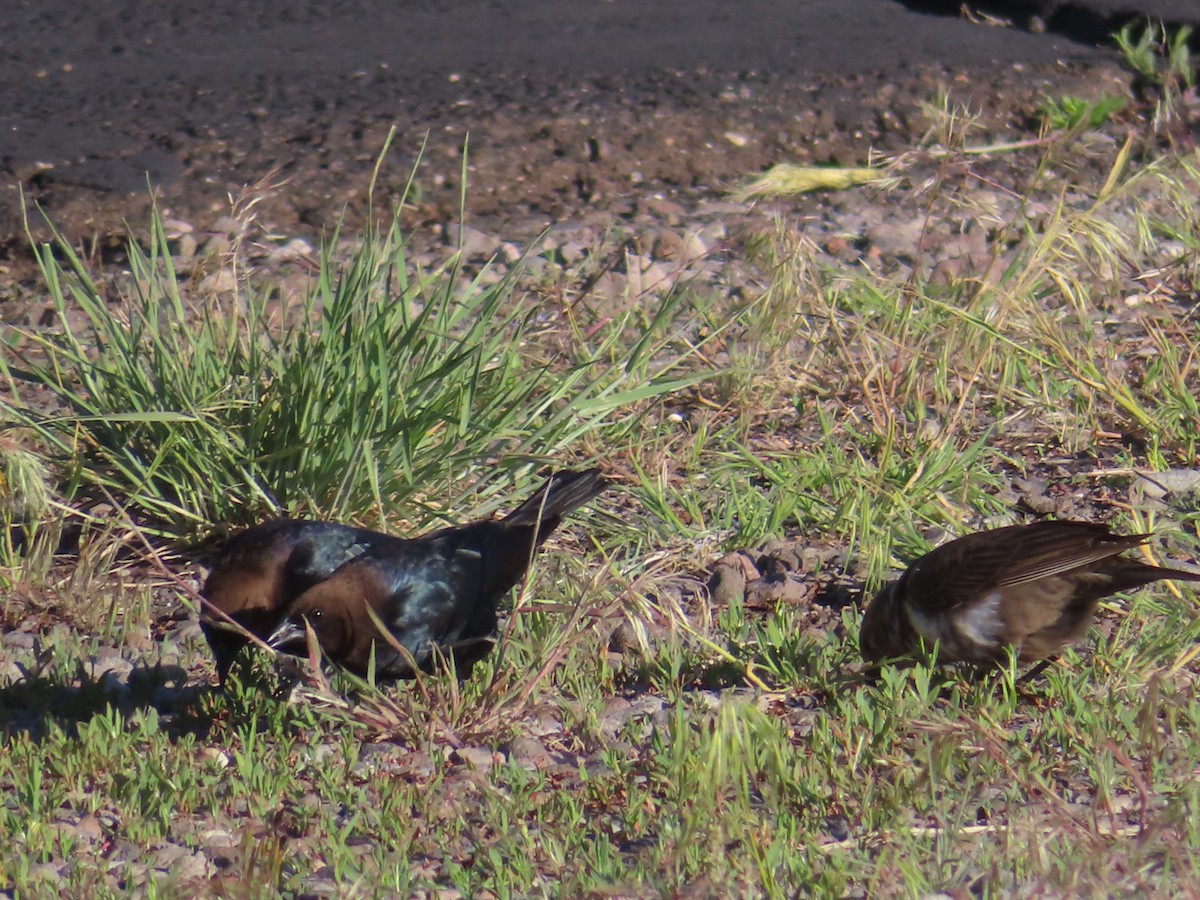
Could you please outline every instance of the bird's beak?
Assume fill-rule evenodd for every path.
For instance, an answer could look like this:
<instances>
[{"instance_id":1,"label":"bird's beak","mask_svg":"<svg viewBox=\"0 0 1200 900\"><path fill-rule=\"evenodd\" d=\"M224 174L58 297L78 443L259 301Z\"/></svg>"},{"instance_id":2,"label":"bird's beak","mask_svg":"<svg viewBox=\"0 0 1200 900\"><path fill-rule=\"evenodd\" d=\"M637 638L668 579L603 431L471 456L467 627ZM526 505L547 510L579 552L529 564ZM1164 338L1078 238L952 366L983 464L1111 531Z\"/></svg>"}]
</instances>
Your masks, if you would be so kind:
<instances>
[{"instance_id":1,"label":"bird's beak","mask_svg":"<svg viewBox=\"0 0 1200 900\"><path fill-rule=\"evenodd\" d=\"M297 623L290 620L285 620L267 639L266 643L274 650L287 650L298 645L301 650L307 645L305 626L301 623Z\"/></svg>"}]
</instances>

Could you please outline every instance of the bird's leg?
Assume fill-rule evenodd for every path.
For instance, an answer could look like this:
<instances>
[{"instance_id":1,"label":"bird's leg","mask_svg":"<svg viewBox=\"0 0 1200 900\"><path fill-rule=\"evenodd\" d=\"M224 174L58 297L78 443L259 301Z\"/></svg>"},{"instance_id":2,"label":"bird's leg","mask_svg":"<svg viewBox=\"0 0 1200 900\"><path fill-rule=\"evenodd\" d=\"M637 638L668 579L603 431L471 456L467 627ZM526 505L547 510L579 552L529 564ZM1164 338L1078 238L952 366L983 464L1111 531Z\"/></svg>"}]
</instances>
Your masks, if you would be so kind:
<instances>
[{"instance_id":1,"label":"bird's leg","mask_svg":"<svg viewBox=\"0 0 1200 900\"><path fill-rule=\"evenodd\" d=\"M1047 668L1058 660L1057 655L1044 659L1017 680L1015 684L1019 685L1032 680L1045 671Z\"/></svg>"}]
</instances>

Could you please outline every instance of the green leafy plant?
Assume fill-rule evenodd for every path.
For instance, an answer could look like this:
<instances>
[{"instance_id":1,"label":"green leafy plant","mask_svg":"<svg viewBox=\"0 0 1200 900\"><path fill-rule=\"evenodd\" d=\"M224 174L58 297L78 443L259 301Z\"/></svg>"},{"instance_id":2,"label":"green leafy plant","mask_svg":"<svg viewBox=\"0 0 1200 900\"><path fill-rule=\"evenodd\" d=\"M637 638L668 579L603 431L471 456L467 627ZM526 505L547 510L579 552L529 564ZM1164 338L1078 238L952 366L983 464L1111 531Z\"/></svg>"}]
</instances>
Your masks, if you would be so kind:
<instances>
[{"instance_id":1,"label":"green leafy plant","mask_svg":"<svg viewBox=\"0 0 1200 900\"><path fill-rule=\"evenodd\" d=\"M1066 131L1098 128L1109 121L1128 104L1125 98L1104 93L1100 98L1091 101L1078 97L1067 95L1057 98L1046 97L1038 109L1038 116L1047 127L1053 130Z\"/></svg>"},{"instance_id":2,"label":"green leafy plant","mask_svg":"<svg viewBox=\"0 0 1200 900\"><path fill-rule=\"evenodd\" d=\"M1156 131L1172 123L1177 117L1177 108L1182 93L1194 89L1196 73L1190 54L1189 43L1192 32L1191 26L1182 26L1171 34L1164 25L1145 24L1139 32L1132 23L1122 28L1113 38L1126 65L1141 78L1144 84L1155 92L1153 124Z\"/></svg>"}]
</instances>

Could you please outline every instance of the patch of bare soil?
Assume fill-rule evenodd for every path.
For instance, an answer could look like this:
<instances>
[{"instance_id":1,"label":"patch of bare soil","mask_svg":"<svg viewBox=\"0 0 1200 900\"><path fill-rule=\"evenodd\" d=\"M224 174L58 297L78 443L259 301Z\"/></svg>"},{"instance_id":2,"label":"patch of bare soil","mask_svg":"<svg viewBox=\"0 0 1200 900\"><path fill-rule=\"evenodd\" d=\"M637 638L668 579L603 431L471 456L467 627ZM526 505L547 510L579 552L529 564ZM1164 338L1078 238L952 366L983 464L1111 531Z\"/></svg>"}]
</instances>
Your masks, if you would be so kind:
<instances>
[{"instance_id":1,"label":"patch of bare soil","mask_svg":"<svg viewBox=\"0 0 1200 900\"><path fill-rule=\"evenodd\" d=\"M462 143L471 133L469 212L482 226L515 226L514 239L582 213L629 217L656 195L684 199L713 191L780 158L860 162L871 148L887 152L909 146L923 127L917 110L940 82L995 100L997 120L1028 113L1027 99L1051 83L1064 90L1097 65L1112 65L1113 52L1060 34L978 26L961 16L930 16L879 0L751 0L734 10L720 0L697 0L682 14L630 1L564 0L551 7L526 0L395 4L374 0L328 6L314 3L208 3L203 10L143 9L132 20L123 4L92 4L85 10L63 0L17 0L0 52L0 246L19 256L22 239L19 190L71 237L110 244L126 222L143 223L148 181L175 216L204 231L227 210L227 196L273 173L288 182L263 208L262 221L272 232L311 239L330 228L345 207L353 220L363 212L366 184L389 127L399 128L398 152L385 167L378 202L384 207L404 181L424 135L430 135L418 219L441 224L458 218Z\"/></svg>"}]
</instances>

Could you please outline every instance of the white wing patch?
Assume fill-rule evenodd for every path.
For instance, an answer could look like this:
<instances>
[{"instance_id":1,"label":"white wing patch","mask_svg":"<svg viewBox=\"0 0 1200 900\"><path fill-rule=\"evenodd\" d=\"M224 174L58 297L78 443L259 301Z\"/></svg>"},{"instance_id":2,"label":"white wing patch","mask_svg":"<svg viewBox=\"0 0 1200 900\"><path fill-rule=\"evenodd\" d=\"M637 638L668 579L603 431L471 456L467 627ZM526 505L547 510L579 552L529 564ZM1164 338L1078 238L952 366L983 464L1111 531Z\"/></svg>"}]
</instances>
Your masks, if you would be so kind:
<instances>
[{"instance_id":1,"label":"white wing patch","mask_svg":"<svg viewBox=\"0 0 1200 900\"><path fill-rule=\"evenodd\" d=\"M482 559L482 555L479 551L469 548L464 547L456 549L456 554L473 559Z\"/></svg>"},{"instance_id":2,"label":"white wing patch","mask_svg":"<svg viewBox=\"0 0 1200 900\"><path fill-rule=\"evenodd\" d=\"M1000 605L1003 594L999 591L993 591L957 616L956 623L963 635L976 644L982 646L991 646L998 642L1004 629L1004 624L1000 615Z\"/></svg>"},{"instance_id":3,"label":"white wing patch","mask_svg":"<svg viewBox=\"0 0 1200 900\"><path fill-rule=\"evenodd\" d=\"M946 619L942 616L927 616L919 611L911 604L905 602L904 606L905 612L913 628L924 640L930 648L936 642L943 641L947 636Z\"/></svg>"}]
</instances>

